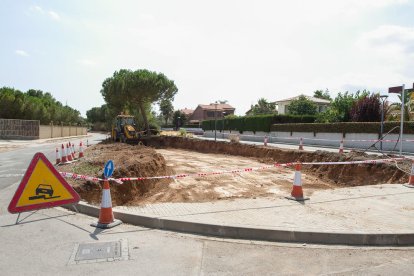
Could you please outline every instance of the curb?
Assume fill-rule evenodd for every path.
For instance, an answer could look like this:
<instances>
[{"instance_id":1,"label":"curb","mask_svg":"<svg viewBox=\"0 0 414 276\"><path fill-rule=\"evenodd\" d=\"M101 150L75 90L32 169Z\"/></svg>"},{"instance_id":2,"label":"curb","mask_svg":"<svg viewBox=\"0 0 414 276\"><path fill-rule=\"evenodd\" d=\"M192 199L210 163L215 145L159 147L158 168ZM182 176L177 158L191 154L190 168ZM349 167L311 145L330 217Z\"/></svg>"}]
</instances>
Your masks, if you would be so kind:
<instances>
[{"instance_id":1,"label":"curb","mask_svg":"<svg viewBox=\"0 0 414 276\"><path fill-rule=\"evenodd\" d=\"M226 238L254 240L297 243L327 244L342 245L377 246L410 246L414 245L414 233L408 233L392 234L388 233L382 234L358 233L340 233L318 232L308 232L284 230L256 228L250 228L237 226L209 224L167 219L133 214L124 212L114 211L114 216L125 223L156 229L173 231ZM91 216L98 217L100 208L81 202L74 205L79 212ZM61 207L73 210L73 205L66 205Z\"/></svg>"}]
</instances>

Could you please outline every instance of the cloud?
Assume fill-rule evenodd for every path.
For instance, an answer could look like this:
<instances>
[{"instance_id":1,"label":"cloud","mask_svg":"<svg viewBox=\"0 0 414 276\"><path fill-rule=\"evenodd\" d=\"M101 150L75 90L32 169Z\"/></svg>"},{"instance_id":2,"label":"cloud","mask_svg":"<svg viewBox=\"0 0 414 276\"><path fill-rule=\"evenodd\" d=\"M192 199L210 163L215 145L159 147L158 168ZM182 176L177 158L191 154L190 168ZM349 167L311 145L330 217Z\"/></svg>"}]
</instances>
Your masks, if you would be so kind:
<instances>
[{"instance_id":1,"label":"cloud","mask_svg":"<svg viewBox=\"0 0 414 276\"><path fill-rule=\"evenodd\" d=\"M383 53L396 54L396 50L398 54L414 55L414 28L394 25L383 25L372 31L364 33L358 40L356 45L360 48L364 50L374 50Z\"/></svg>"},{"instance_id":2,"label":"cloud","mask_svg":"<svg viewBox=\"0 0 414 276\"><path fill-rule=\"evenodd\" d=\"M60 17L58 13L52 10L46 11L41 7L39 6L34 6L30 8L32 9L30 10L34 10L36 12L40 13L40 14L49 16L52 19L57 21L60 20Z\"/></svg>"},{"instance_id":3,"label":"cloud","mask_svg":"<svg viewBox=\"0 0 414 276\"><path fill-rule=\"evenodd\" d=\"M96 65L96 62L92 60L88 59L79 59L75 61L77 62L77 63L84 66L92 66Z\"/></svg>"},{"instance_id":4,"label":"cloud","mask_svg":"<svg viewBox=\"0 0 414 276\"><path fill-rule=\"evenodd\" d=\"M55 12L51 10L48 12L48 14L52 19L56 20L60 20L60 16Z\"/></svg>"},{"instance_id":5,"label":"cloud","mask_svg":"<svg viewBox=\"0 0 414 276\"><path fill-rule=\"evenodd\" d=\"M22 50L15 50L15 54L23 57L28 57L29 55L26 51Z\"/></svg>"}]
</instances>

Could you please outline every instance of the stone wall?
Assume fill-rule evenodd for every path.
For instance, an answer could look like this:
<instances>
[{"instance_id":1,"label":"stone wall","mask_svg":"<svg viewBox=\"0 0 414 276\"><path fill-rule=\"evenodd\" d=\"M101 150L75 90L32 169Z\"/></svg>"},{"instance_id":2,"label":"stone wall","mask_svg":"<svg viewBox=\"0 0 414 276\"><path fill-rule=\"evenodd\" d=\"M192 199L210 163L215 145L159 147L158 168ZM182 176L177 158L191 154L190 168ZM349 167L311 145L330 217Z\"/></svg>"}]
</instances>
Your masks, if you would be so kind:
<instances>
[{"instance_id":1,"label":"stone wall","mask_svg":"<svg viewBox=\"0 0 414 276\"><path fill-rule=\"evenodd\" d=\"M39 130L40 122L37 120L31 120L9 119L0 119L0 139L38 139L39 135Z\"/></svg>"},{"instance_id":2,"label":"stone wall","mask_svg":"<svg viewBox=\"0 0 414 276\"><path fill-rule=\"evenodd\" d=\"M40 125L40 121L36 120L5 119L0 119L0 139L42 139L64 137L86 135L87 131L86 127L74 126L48 125Z\"/></svg>"}]
</instances>

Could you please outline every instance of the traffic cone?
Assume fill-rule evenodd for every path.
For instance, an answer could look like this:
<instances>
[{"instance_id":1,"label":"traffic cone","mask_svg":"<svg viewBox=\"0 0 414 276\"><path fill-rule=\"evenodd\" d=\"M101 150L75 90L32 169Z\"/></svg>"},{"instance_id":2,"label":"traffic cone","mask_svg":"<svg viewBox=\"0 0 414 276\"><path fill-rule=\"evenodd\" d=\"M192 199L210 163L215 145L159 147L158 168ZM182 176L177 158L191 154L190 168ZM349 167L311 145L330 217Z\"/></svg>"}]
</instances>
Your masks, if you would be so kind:
<instances>
[{"instance_id":1,"label":"traffic cone","mask_svg":"<svg viewBox=\"0 0 414 276\"><path fill-rule=\"evenodd\" d=\"M339 154L343 154L344 152L344 144L343 137L340 143L339 152Z\"/></svg>"},{"instance_id":2,"label":"traffic cone","mask_svg":"<svg viewBox=\"0 0 414 276\"><path fill-rule=\"evenodd\" d=\"M265 136L264 141L264 145L266 148L268 140L267 136Z\"/></svg>"},{"instance_id":3,"label":"traffic cone","mask_svg":"<svg viewBox=\"0 0 414 276\"><path fill-rule=\"evenodd\" d=\"M64 164L68 162L66 153L65 149L64 144L62 144L61 149L61 157L62 155L61 159L63 160L61 160L62 164Z\"/></svg>"},{"instance_id":4,"label":"traffic cone","mask_svg":"<svg viewBox=\"0 0 414 276\"><path fill-rule=\"evenodd\" d=\"M301 163L296 163L295 168L295 172L292 191L291 194L291 196L287 196L286 198L291 200L300 201L308 200L310 198L306 197L306 199L303 195L302 185L301 174Z\"/></svg>"},{"instance_id":5,"label":"traffic cone","mask_svg":"<svg viewBox=\"0 0 414 276\"><path fill-rule=\"evenodd\" d=\"M72 155L73 159L76 159L76 155L75 146L72 142Z\"/></svg>"},{"instance_id":6,"label":"traffic cone","mask_svg":"<svg viewBox=\"0 0 414 276\"><path fill-rule=\"evenodd\" d=\"M114 219L114 217L112 209L112 203L110 191L109 181L105 179L104 181L102 193L102 198L99 219L97 223L93 223L90 225L96 227L100 228L105 229L111 228L118 225L122 223L122 221Z\"/></svg>"},{"instance_id":7,"label":"traffic cone","mask_svg":"<svg viewBox=\"0 0 414 276\"><path fill-rule=\"evenodd\" d=\"M58 147L56 147L56 165L59 165L61 162L59 151Z\"/></svg>"},{"instance_id":8,"label":"traffic cone","mask_svg":"<svg viewBox=\"0 0 414 276\"><path fill-rule=\"evenodd\" d=\"M411 188L414 188L414 160L412 160L412 165L411 172L409 178L409 180L408 184L404 184L404 186Z\"/></svg>"},{"instance_id":9,"label":"traffic cone","mask_svg":"<svg viewBox=\"0 0 414 276\"><path fill-rule=\"evenodd\" d=\"M80 142L79 149L79 153L78 157L79 159L84 157L83 150L83 145L81 140Z\"/></svg>"},{"instance_id":10,"label":"traffic cone","mask_svg":"<svg viewBox=\"0 0 414 276\"><path fill-rule=\"evenodd\" d=\"M303 145L303 138L300 138L299 150L304 150Z\"/></svg>"},{"instance_id":11,"label":"traffic cone","mask_svg":"<svg viewBox=\"0 0 414 276\"><path fill-rule=\"evenodd\" d=\"M67 158L69 162L73 161L73 160L69 144L66 144L66 150Z\"/></svg>"}]
</instances>

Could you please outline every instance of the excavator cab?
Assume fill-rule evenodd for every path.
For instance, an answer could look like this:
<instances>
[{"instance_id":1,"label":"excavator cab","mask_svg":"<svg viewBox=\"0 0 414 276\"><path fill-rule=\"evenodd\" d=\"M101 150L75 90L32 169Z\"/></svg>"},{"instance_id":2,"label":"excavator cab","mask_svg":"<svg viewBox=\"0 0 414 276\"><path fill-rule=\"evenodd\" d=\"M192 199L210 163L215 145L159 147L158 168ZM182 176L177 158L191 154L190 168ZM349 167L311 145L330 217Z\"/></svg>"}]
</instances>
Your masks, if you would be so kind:
<instances>
[{"instance_id":1,"label":"excavator cab","mask_svg":"<svg viewBox=\"0 0 414 276\"><path fill-rule=\"evenodd\" d=\"M137 130L137 126L134 117L130 115L118 115L115 119L115 120L112 127L111 137L113 141L119 141L124 143L127 142L132 141L136 141L140 138L140 134Z\"/></svg>"}]
</instances>

